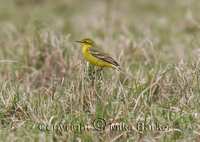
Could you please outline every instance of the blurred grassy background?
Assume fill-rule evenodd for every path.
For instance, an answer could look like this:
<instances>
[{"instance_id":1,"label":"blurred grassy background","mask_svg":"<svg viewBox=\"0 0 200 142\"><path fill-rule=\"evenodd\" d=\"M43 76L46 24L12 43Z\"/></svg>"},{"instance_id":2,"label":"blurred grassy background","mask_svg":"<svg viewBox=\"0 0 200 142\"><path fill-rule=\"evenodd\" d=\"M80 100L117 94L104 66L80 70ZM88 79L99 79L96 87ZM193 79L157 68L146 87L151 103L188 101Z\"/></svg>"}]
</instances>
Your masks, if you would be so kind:
<instances>
[{"instance_id":1,"label":"blurred grassy background","mask_svg":"<svg viewBox=\"0 0 200 142\"><path fill-rule=\"evenodd\" d=\"M0 0L0 129L0 137L2 141L109 141L200 141L199 119L200 65L200 39L200 23L200 3L196 0L156 0L152 1L146 0L105 0L99 1L93 0ZM91 81L88 77L87 66L81 55L80 47L73 42L85 37L89 37L93 39L108 52L119 61L124 71L135 78L128 78L111 70L104 70L102 80L96 80L95 84L91 87ZM155 123L169 127L167 131L146 130L139 132L135 130L129 131L113 131L108 129L104 131L85 131L77 132L72 130L64 131L42 131L38 128L38 124L54 126L61 122L65 124L86 124L91 125L94 119L99 117L104 118L107 123L124 123L129 126L136 126L138 122Z\"/></svg>"}]
</instances>

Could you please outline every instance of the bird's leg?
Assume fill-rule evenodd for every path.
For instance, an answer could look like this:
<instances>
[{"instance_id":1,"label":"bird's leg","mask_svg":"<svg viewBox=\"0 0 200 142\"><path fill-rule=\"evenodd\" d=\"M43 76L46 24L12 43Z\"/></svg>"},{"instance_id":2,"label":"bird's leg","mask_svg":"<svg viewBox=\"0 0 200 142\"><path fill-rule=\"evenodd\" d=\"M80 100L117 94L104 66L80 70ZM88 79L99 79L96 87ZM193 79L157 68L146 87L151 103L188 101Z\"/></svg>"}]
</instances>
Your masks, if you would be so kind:
<instances>
[{"instance_id":1,"label":"bird's leg","mask_svg":"<svg viewBox=\"0 0 200 142\"><path fill-rule=\"evenodd\" d=\"M87 63L87 66L86 71L87 75L86 79L91 81L94 82L95 78L95 70L94 66L90 65L92 64ZM93 84L93 83L92 82L92 84Z\"/></svg>"},{"instance_id":2,"label":"bird's leg","mask_svg":"<svg viewBox=\"0 0 200 142\"><path fill-rule=\"evenodd\" d=\"M97 78L100 82L102 79L102 72L103 68L101 67L102 68L98 68L96 72L97 74L96 73L97 77Z\"/></svg>"},{"instance_id":3,"label":"bird's leg","mask_svg":"<svg viewBox=\"0 0 200 142\"><path fill-rule=\"evenodd\" d=\"M104 69L101 67L97 69L97 72L100 72Z\"/></svg>"}]
</instances>

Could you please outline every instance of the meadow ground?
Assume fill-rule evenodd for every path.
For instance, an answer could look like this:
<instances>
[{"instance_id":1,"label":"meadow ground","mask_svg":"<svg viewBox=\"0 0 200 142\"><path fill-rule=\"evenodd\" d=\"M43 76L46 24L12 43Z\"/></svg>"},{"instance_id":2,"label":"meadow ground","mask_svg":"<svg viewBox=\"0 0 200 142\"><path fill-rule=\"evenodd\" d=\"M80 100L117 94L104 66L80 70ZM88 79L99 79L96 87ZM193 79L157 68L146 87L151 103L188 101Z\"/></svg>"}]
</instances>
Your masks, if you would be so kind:
<instances>
[{"instance_id":1,"label":"meadow ground","mask_svg":"<svg viewBox=\"0 0 200 142\"><path fill-rule=\"evenodd\" d=\"M200 141L200 46L200 3L196 0L123 0L95 0L28 0L0 0L0 129L0 141L82 141L86 142L93 141L112 142L135 141L164 141L168 142L179 141ZM92 73L91 69L82 58L80 46L73 42L85 37L92 38L118 61L127 75L121 74L111 69L105 69L101 75Z\"/></svg>"}]
</instances>

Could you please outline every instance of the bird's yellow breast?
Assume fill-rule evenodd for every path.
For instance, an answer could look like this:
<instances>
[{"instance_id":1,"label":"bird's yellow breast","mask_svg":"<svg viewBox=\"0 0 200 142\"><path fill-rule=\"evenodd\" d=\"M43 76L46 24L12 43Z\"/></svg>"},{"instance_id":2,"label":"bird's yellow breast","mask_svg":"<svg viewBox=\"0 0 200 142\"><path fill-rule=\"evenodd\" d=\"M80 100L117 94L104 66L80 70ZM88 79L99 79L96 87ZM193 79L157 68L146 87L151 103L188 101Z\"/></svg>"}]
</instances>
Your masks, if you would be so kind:
<instances>
[{"instance_id":1,"label":"bird's yellow breast","mask_svg":"<svg viewBox=\"0 0 200 142\"><path fill-rule=\"evenodd\" d=\"M90 54L89 49L89 48L93 48L89 45L83 45L82 50L83 55L86 60L90 63L97 66L102 67L113 67L113 65L97 58Z\"/></svg>"}]
</instances>

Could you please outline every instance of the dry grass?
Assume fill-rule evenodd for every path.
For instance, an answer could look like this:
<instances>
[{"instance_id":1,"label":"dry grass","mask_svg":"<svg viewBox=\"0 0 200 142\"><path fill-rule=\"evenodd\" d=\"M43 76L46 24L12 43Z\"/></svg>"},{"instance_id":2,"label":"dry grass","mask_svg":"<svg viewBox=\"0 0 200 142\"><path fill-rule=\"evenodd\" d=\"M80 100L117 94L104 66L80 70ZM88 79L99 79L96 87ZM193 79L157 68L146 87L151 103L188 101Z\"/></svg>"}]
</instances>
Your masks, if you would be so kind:
<instances>
[{"instance_id":1,"label":"dry grass","mask_svg":"<svg viewBox=\"0 0 200 142\"><path fill-rule=\"evenodd\" d=\"M115 0L93 1L88 0L80 1L62 0L58 1L48 0L31 0L1 1L0 1L0 111L0 137L2 141L114 141L200 141L199 105L200 79L200 43L199 39L200 23L199 11L200 6L197 0L175 0L172 5L171 1L158 0L150 1L146 0L124 1ZM119 61L127 76L112 70L105 70L100 74L96 73L91 75L91 70L82 57L79 46L72 42L83 37L91 37L108 52ZM93 122L99 118L103 118L107 124L104 130L100 131L94 130ZM94 84L91 77L95 78ZM82 126L81 131L77 126ZM147 125L142 128L142 124ZM114 129L113 125L118 126ZM126 127L122 127L123 123Z\"/></svg>"}]
</instances>

